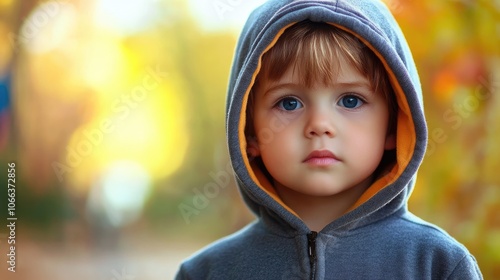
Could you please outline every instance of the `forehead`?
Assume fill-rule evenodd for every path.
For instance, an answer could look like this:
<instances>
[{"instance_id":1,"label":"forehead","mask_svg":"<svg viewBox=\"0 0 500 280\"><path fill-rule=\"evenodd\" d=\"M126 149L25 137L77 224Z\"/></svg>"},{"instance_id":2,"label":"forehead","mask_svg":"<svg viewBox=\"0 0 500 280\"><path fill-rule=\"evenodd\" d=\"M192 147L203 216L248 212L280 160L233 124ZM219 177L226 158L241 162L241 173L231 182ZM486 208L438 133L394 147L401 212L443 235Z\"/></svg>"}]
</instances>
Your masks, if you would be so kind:
<instances>
[{"instance_id":1,"label":"forehead","mask_svg":"<svg viewBox=\"0 0 500 280\"><path fill-rule=\"evenodd\" d=\"M330 74L328 77L316 76L312 83L307 83L303 78L307 73L308 69L299 65L294 65L287 68L282 76L277 79L271 79L266 75L261 78L256 92L264 93L274 88L284 84L295 85L304 88L329 87L338 87L355 86L371 88L371 86L368 78L357 70L353 65L342 58L336 63L336 67L330 71L321 71L322 75L326 75Z\"/></svg>"}]
</instances>

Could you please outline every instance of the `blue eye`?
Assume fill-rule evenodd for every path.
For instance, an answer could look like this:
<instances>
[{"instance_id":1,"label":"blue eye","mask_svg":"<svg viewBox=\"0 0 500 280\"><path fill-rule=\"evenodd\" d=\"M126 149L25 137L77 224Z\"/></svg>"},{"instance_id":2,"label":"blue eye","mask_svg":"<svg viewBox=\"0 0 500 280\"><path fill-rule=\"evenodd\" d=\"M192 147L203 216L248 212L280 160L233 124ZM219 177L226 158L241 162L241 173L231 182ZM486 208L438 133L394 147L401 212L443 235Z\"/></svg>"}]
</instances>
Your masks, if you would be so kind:
<instances>
[{"instance_id":1,"label":"blue eye","mask_svg":"<svg viewBox=\"0 0 500 280\"><path fill-rule=\"evenodd\" d=\"M287 111L291 111L299 109L303 107L302 103L297 99L292 97L285 97L278 102L277 105L280 109Z\"/></svg>"},{"instance_id":2,"label":"blue eye","mask_svg":"<svg viewBox=\"0 0 500 280\"><path fill-rule=\"evenodd\" d=\"M353 109L358 107L362 105L364 102L359 98L353 95L346 95L339 100L338 105L349 109Z\"/></svg>"}]
</instances>

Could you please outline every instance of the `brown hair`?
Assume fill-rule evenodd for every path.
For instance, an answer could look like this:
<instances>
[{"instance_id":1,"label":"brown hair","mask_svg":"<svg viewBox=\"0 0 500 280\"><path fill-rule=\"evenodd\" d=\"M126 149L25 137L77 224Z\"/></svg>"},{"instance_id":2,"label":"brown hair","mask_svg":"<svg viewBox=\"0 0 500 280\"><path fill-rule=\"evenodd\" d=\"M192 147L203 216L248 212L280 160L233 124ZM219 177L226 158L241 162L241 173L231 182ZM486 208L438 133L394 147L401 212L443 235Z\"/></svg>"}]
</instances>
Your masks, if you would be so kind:
<instances>
[{"instance_id":1,"label":"brown hair","mask_svg":"<svg viewBox=\"0 0 500 280\"><path fill-rule=\"evenodd\" d=\"M332 83L337 75L338 71L342 66L338 61L346 61L354 66L357 71L368 79L373 91L378 94L383 94L388 104L389 112L389 120L388 133L395 132L397 113L397 105L393 90L384 67L375 54L358 39L354 35L326 23L322 23L306 20L295 24L285 30L273 47L263 55L260 69L253 88L257 88L262 80L278 81L290 67L297 68L300 72L301 82L309 88L313 83L320 82L326 85ZM247 125L246 132L247 137L253 135L252 113L253 97L251 92L247 110Z\"/></svg>"}]
</instances>

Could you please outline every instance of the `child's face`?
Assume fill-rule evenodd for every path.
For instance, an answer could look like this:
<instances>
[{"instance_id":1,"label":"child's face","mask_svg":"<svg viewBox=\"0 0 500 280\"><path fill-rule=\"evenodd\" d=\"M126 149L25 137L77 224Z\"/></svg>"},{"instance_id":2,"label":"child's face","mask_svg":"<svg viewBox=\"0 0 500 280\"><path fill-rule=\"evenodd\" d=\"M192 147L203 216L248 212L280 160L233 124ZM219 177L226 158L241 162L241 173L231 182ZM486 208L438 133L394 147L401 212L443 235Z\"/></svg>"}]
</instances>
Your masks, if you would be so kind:
<instances>
[{"instance_id":1,"label":"child's face","mask_svg":"<svg viewBox=\"0 0 500 280\"><path fill-rule=\"evenodd\" d=\"M337 79L333 84L326 86L321 83L316 83L310 88L302 87L298 74L301 69L296 69L295 73L290 69L276 82L261 81L259 87L255 91L253 121L257 143L249 141L249 146L256 155L260 154L267 169L273 178L277 187L284 187L305 195L322 196L332 195L367 182L379 164L385 149L393 149L395 144L386 136L388 127L388 106L383 94L372 92L368 80L360 74L349 63L344 63L339 70Z\"/></svg>"}]
</instances>

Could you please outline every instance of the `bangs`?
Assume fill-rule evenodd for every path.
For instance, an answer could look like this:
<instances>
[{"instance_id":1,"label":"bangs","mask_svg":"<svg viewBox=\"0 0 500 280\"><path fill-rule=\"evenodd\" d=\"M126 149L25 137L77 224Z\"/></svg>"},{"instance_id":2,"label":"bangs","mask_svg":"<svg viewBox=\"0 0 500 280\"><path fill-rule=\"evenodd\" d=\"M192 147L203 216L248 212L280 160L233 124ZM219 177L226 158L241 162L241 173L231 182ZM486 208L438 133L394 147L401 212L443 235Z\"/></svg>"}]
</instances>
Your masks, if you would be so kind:
<instances>
[{"instance_id":1,"label":"bangs","mask_svg":"<svg viewBox=\"0 0 500 280\"><path fill-rule=\"evenodd\" d=\"M367 47L351 34L326 23L320 23L307 20L298 23L285 30L276 43L262 58L262 67L257 77L256 86L263 80L274 82L280 79L291 66L293 72L297 71L303 85L310 87L317 82L326 85L334 83L338 73L344 63L350 63L357 71L368 79L374 92L379 92L383 89L391 88L382 65L376 56Z\"/></svg>"}]
</instances>

